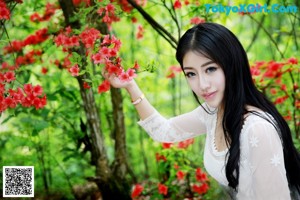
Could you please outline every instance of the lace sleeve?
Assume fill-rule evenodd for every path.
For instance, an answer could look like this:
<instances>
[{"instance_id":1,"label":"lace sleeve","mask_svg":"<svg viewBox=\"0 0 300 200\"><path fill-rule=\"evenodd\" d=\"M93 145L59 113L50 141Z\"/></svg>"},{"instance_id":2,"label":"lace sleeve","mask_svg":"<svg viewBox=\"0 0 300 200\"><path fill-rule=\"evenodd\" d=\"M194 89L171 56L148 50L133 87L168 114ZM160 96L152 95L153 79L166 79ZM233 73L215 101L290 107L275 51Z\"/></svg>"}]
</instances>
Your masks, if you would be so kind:
<instances>
[{"instance_id":1,"label":"lace sleeve","mask_svg":"<svg viewBox=\"0 0 300 200\"><path fill-rule=\"evenodd\" d=\"M139 121L138 124L143 127L145 131L149 134L151 138L157 141L162 142L168 142L170 143L182 141L189 139L206 132L206 127L204 122L204 118L205 112L201 106L191 112L168 119L165 118L157 112L157 111L143 121Z\"/></svg>"},{"instance_id":2,"label":"lace sleeve","mask_svg":"<svg viewBox=\"0 0 300 200\"><path fill-rule=\"evenodd\" d=\"M249 161L252 173L252 183L251 188L253 188L254 199L259 200L271 199L276 200L287 200L291 199L286 175L286 171L284 161L282 144L277 131L276 130L273 125L266 121L261 120L255 122L249 126L248 130L249 152Z\"/></svg>"}]
</instances>

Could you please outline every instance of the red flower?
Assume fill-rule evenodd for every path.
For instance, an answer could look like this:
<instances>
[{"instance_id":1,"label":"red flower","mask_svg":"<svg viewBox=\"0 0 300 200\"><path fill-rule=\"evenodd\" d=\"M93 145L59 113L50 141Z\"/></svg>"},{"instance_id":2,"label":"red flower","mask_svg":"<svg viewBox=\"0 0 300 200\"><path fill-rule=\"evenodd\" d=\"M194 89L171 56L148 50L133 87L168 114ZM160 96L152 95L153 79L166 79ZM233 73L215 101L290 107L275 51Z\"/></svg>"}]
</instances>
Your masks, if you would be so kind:
<instances>
[{"instance_id":1,"label":"red flower","mask_svg":"<svg viewBox=\"0 0 300 200\"><path fill-rule=\"evenodd\" d=\"M196 192L201 195L201 194L205 194L208 190L209 188L208 184L204 183L200 186L198 185L196 185L196 184L192 186L194 192Z\"/></svg>"},{"instance_id":2,"label":"red flower","mask_svg":"<svg viewBox=\"0 0 300 200\"><path fill-rule=\"evenodd\" d=\"M140 67L138 63L136 62L138 61L135 61L133 69L138 70Z\"/></svg>"},{"instance_id":3,"label":"red flower","mask_svg":"<svg viewBox=\"0 0 300 200\"><path fill-rule=\"evenodd\" d=\"M4 19L5 21L5 19L8 20L10 19L10 12L5 3L5 2L0 1L0 20Z\"/></svg>"},{"instance_id":4,"label":"red flower","mask_svg":"<svg viewBox=\"0 0 300 200\"><path fill-rule=\"evenodd\" d=\"M128 69L126 73L128 74L129 78L129 80L131 80L137 76L135 72L135 70L130 68L131 69Z\"/></svg>"},{"instance_id":5,"label":"red flower","mask_svg":"<svg viewBox=\"0 0 300 200\"><path fill-rule=\"evenodd\" d=\"M289 114L290 115L283 116L286 121L288 121L292 120L292 116Z\"/></svg>"},{"instance_id":6,"label":"red flower","mask_svg":"<svg viewBox=\"0 0 300 200\"><path fill-rule=\"evenodd\" d=\"M107 91L110 89L110 82L108 80L104 80L98 87L98 92L99 94Z\"/></svg>"},{"instance_id":7,"label":"red flower","mask_svg":"<svg viewBox=\"0 0 300 200\"><path fill-rule=\"evenodd\" d=\"M24 91L26 95L30 95L32 93L33 89L32 85L30 84L24 84L23 89L24 87Z\"/></svg>"},{"instance_id":8,"label":"red flower","mask_svg":"<svg viewBox=\"0 0 300 200\"><path fill-rule=\"evenodd\" d=\"M113 35L112 34L111 43L114 44L113 48L117 51L120 49L121 45L122 44L120 40L118 39Z\"/></svg>"},{"instance_id":9,"label":"red flower","mask_svg":"<svg viewBox=\"0 0 300 200\"><path fill-rule=\"evenodd\" d=\"M185 175L185 173L179 170L176 174L178 180L183 180Z\"/></svg>"},{"instance_id":10,"label":"red flower","mask_svg":"<svg viewBox=\"0 0 300 200\"><path fill-rule=\"evenodd\" d=\"M3 94L5 90L5 85L0 83L0 96L3 96Z\"/></svg>"},{"instance_id":11,"label":"red flower","mask_svg":"<svg viewBox=\"0 0 300 200\"><path fill-rule=\"evenodd\" d=\"M158 186L158 190L160 194L167 195L168 191L168 187L166 185L159 183Z\"/></svg>"},{"instance_id":12,"label":"red flower","mask_svg":"<svg viewBox=\"0 0 300 200\"><path fill-rule=\"evenodd\" d=\"M137 18L136 17L132 17L131 19L132 23L136 23L137 22Z\"/></svg>"},{"instance_id":13,"label":"red flower","mask_svg":"<svg viewBox=\"0 0 300 200\"><path fill-rule=\"evenodd\" d=\"M119 79L122 81L129 81L130 79L129 75L127 73L123 72L119 75Z\"/></svg>"},{"instance_id":14,"label":"red flower","mask_svg":"<svg viewBox=\"0 0 300 200\"><path fill-rule=\"evenodd\" d=\"M175 74L176 73L172 72L170 74L165 77L167 78L171 78L169 79L175 78Z\"/></svg>"},{"instance_id":15,"label":"red flower","mask_svg":"<svg viewBox=\"0 0 300 200\"><path fill-rule=\"evenodd\" d=\"M281 104L288 98L287 94L286 96L280 97L277 98L274 103L276 105L277 104Z\"/></svg>"},{"instance_id":16,"label":"red flower","mask_svg":"<svg viewBox=\"0 0 300 200\"><path fill-rule=\"evenodd\" d=\"M295 105L297 109L300 109L300 100L296 100L295 103Z\"/></svg>"},{"instance_id":17,"label":"red flower","mask_svg":"<svg viewBox=\"0 0 300 200\"><path fill-rule=\"evenodd\" d=\"M138 29L136 36L137 39L142 39L144 35L144 31L145 32L143 27L144 26L140 25L139 24Z\"/></svg>"},{"instance_id":18,"label":"red flower","mask_svg":"<svg viewBox=\"0 0 300 200\"><path fill-rule=\"evenodd\" d=\"M201 182L207 181L208 179L206 173L202 172L201 169L202 168L197 168L196 171L196 179Z\"/></svg>"},{"instance_id":19,"label":"red flower","mask_svg":"<svg viewBox=\"0 0 300 200\"><path fill-rule=\"evenodd\" d=\"M172 145L172 143L162 143L162 145L163 149L167 149L171 147Z\"/></svg>"},{"instance_id":20,"label":"red flower","mask_svg":"<svg viewBox=\"0 0 300 200\"><path fill-rule=\"evenodd\" d=\"M175 162L174 167L174 169L177 169L175 170L179 169L178 163L177 165Z\"/></svg>"},{"instance_id":21,"label":"red flower","mask_svg":"<svg viewBox=\"0 0 300 200\"><path fill-rule=\"evenodd\" d=\"M70 72L72 76L78 76L79 74L79 68L77 64L75 64L75 65L70 68L69 67L69 72Z\"/></svg>"},{"instance_id":22,"label":"red flower","mask_svg":"<svg viewBox=\"0 0 300 200\"><path fill-rule=\"evenodd\" d=\"M181 2L179 1L181 0L175 0L173 7L174 5L174 9L180 9L182 6Z\"/></svg>"},{"instance_id":23,"label":"red flower","mask_svg":"<svg viewBox=\"0 0 300 200\"><path fill-rule=\"evenodd\" d=\"M33 91L32 91L34 96L38 96L42 95L43 91L43 88L39 85L37 85L33 87Z\"/></svg>"},{"instance_id":24,"label":"red flower","mask_svg":"<svg viewBox=\"0 0 300 200\"><path fill-rule=\"evenodd\" d=\"M284 84L281 85L281 90L286 91L287 91L287 86Z\"/></svg>"},{"instance_id":25,"label":"red flower","mask_svg":"<svg viewBox=\"0 0 300 200\"><path fill-rule=\"evenodd\" d=\"M270 92L272 95L276 95L277 94L277 90L274 88L272 88L271 87Z\"/></svg>"},{"instance_id":26,"label":"red flower","mask_svg":"<svg viewBox=\"0 0 300 200\"><path fill-rule=\"evenodd\" d=\"M136 184L133 189L131 196L131 198L135 198L139 196L142 192L144 188L142 185L138 184Z\"/></svg>"},{"instance_id":27,"label":"red flower","mask_svg":"<svg viewBox=\"0 0 300 200\"><path fill-rule=\"evenodd\" d=\"M170 66L168 70L169 71L169 75L165 76L168 78L174 78L177 72L178 73L182 72L182 71L181 67L175 66Z\"/></svg>"},{"instance_id":28,"label":"red flower","mask_svg":"<svg viewBox=\"0 0 300 200\"><path fill-rule=\"evenodd\" d=\"M158 153L155 154L156 158L156 161L160 161L161 160L165 162L166 161L167 161L166 157L163 155L161 155Z\"/></svg>"},{"instance_id":29,"label":"red flower","mask_svg":"<svg viewBox=\"0 0 300 200\"><path fill-rule=\"evenodd\" d=\"M192 138L181 142L179 142L177 147L180 148L184 149L188 147L189 146L194 143L194 139Z\"/></svg>"},{"instance_id":30,"label":"red flower","mask_svg":"<svg viewBox=\"0 0 300 200\"><path fill-rule=\"evenodd\" d=\"M204 23L205 21L206 20L199 17L193 17L192 19L191 17L190 24L195 24L195 25L200 23Z\"/></svg>"},{"instance_id":31,"label":"red flower","mask_svg":"<svg viewBox=\"0 0 300 200\"><path fill-rule=\"evenodd\" d=\"M7 97L4 99L4 103L5 103L7 107L14 108L15 108L17 104L16 104L15 100L11 97Z\"/></svg>"},{"instance_id":32,"label":"red flower","mask_svg":"<svg viewBox=\"0 0 300 200\"><path fill-rule=\"evenodd\" d=\"M90 89L90 85L86 82L83 83L83 88L88 89Z\"/></svg>"},{"instance_id":33,"label":"red flower","mask_svg":"<svg viewBox=\"0 0 300 200\"><path fill-rule=\"evenodd\" d=\"M292 58L294 57L288 59L288 61L289 64L296 64L294 65L298 64L298 62L297 58Z\"/></svg>"},{"instance_id":34,"label":"red flower","mask_svg":"<svg viewBox=\"0 0 300 200\"><path fill-rule=\"evenodd\" d=\"M41 20L41 18L38 13L35 13L30 16L30 20L33 22L36 22Z\"/></svg>"},{"instance_id":35,"label":"red flower","mask_svg":"<svg viewBox=\"0 0 300 200\"><path fill-rule=\"evenodd\" d=\"M109 45L111 43L110 39L110 35L105 35L103 38L103 40L101 44L102 45Z\"/></svg>"},{"instance_id":36,"label":"red flower","mask_svg":"<svg viewBox=\"0 0 300 200\"><path fill-rule=\"evenodd\" d=\"M48 70L48 69L44 67L43 66L41 70L42 74L47 74Z\"/></svg>"},{"instance_id":37,"label":"red flower","mask_svg":"<svg viewBox=\"0 0 300 200\"><path fill-rule=\"evenodd\" d=\"M8 83L14 80L15 80L15 76L14 72L10 71L8 73L7 71L4 75L4 79L5 77L6 82L8 82Z\"/></svg>"},{"instance_id":38,"label":"red flower","mask_svg":"<svg viewBox=\"0 0 300 200\"><path fill-rule=\"evenodd\" d=\"M92 59L94 62L94 64L97 64L105 62L104 61L104 60L101 53L97 53L93 55L92 54Z\"/></svg>"},{"instance_id":39,"label":"red flower","mask_svg":"<svg viewBox=\"0 0 300 200\"><path fill-rule=\"evenodd\" d=\"M259 67L255 66L250 68L251 74L252 76L256 76L260 75L261 72L260 71Z\"/></svg>"}]
</instances>

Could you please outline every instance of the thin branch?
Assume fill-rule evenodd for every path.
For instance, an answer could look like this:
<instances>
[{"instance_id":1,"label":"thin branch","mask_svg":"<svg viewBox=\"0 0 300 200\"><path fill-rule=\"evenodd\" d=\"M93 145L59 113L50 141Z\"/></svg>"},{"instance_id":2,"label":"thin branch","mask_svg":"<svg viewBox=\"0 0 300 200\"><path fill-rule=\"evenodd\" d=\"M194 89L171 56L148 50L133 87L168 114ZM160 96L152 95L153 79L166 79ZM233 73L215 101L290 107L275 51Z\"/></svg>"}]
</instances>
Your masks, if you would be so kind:
<instances>
[{"instance_id":1,"label":"thin branch","mask_svg":"<svg viewBox=\"0 0 300 200\"><path fill-rule=\"evenodd\" d=\"M254 35L253 36L253 37L250 44L246 49L246 52L248 52L251 48L255 41L258 37L258 35L261 29L262 25L263 24L265 19L265 15L263 15L259 23L259 25Z\"/></svg>"},{"instance_id":2,"label":"thin branch","mask_svg":"<svg viewBox=\"0 0 300 200\"><path fill-rule=\"evenodd\" d=\"M282 59L283 57L284 59L284 56L280 49L279 48L276 42L273 38L271 34L267 31L265 27L256 20L253 16L249 15L249 17L259 25L264 31L269 38L270 40L274 45L279 53Z\"/></svg>"},{"instance_id":3,"label":"thin branch","mask_svg":"<svg viewBox=\"0 0 300 200\"><path fill-rule=\"evenodd\" d=\"M260 31L262 27L263 22L264 24L265 16L267 15L263 15L261 19L258 27L256 32L253 37L251 41L252 41L250 45L246 48L247 53L248 52L254 43L254 42L257 38ZM269 5L271 0L269 0L265 3L268 5Z\"/></svg>"},{"instance_id":4,"label":"thin branch","mask_svg":"<svg viewBox=\"0 0 300 200\"><path fill-rule=\"evenodd\" d=\"M174 7L173 5L171 10L166 4L166 1L164 0L162 0L164 6L168 11L170 13L171 17L175 23L178 31L178 39L179 39L181 34L180 29L181 31L179 23L177 19L176 12L174 8Z\"/></svg>"},{"instance_id":5,"label":"thin branch","mask_svg":"<svg viewBox=\"0 0 300 200\"><path fill-rule=\"evenodd\" d=\"M140 6L133 0L127 0L133 7L137 9L144 18L162 37L166 39L169 44L174 48L176 49L178 42L172 35L157 22Z\"/></svg>"}]
</instances>

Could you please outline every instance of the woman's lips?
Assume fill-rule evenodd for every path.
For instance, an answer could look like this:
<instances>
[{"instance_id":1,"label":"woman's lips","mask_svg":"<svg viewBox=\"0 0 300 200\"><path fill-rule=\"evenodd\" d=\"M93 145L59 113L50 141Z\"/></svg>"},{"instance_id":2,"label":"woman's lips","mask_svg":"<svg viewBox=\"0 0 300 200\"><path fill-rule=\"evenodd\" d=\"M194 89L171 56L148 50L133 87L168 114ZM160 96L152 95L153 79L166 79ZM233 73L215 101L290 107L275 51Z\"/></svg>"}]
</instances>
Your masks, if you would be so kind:
<instances>
[{"instance_id":1,"label":"woman's lips","mask_svg":"<svg viewBox=\"0 0 300 200\"><path fill-rule=\"evenodd\" d=\"M212 93L207 93L202 95L205 100L207 100L211 99L215 96L216 92L210 92Z\"/></svg>"}]
</instances>

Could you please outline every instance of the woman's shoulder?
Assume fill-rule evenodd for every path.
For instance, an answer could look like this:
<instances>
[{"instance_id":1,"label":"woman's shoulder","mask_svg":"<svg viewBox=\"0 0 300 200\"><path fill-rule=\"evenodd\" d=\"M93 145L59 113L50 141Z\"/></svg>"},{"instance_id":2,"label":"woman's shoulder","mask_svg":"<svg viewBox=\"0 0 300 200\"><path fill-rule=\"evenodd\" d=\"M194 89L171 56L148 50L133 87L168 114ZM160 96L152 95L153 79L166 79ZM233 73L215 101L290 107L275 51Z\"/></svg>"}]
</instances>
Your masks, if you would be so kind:
<instances>
[{"instance_id":1,"label":"woman's shoulder","mask_svg":"<svg viewBox=\"0 0 300 200\"><path fill-rule=\"evenodd\" d=\"M274 130L275 128L276 123L272 115L260 109L253 106L247 106L246 108L248 112L244 115L244 119L243 126L242 130L245 132L249 130L261 129L261 127L264 127L264 129L270 129Z\"/></svg>"}]
</instances>

